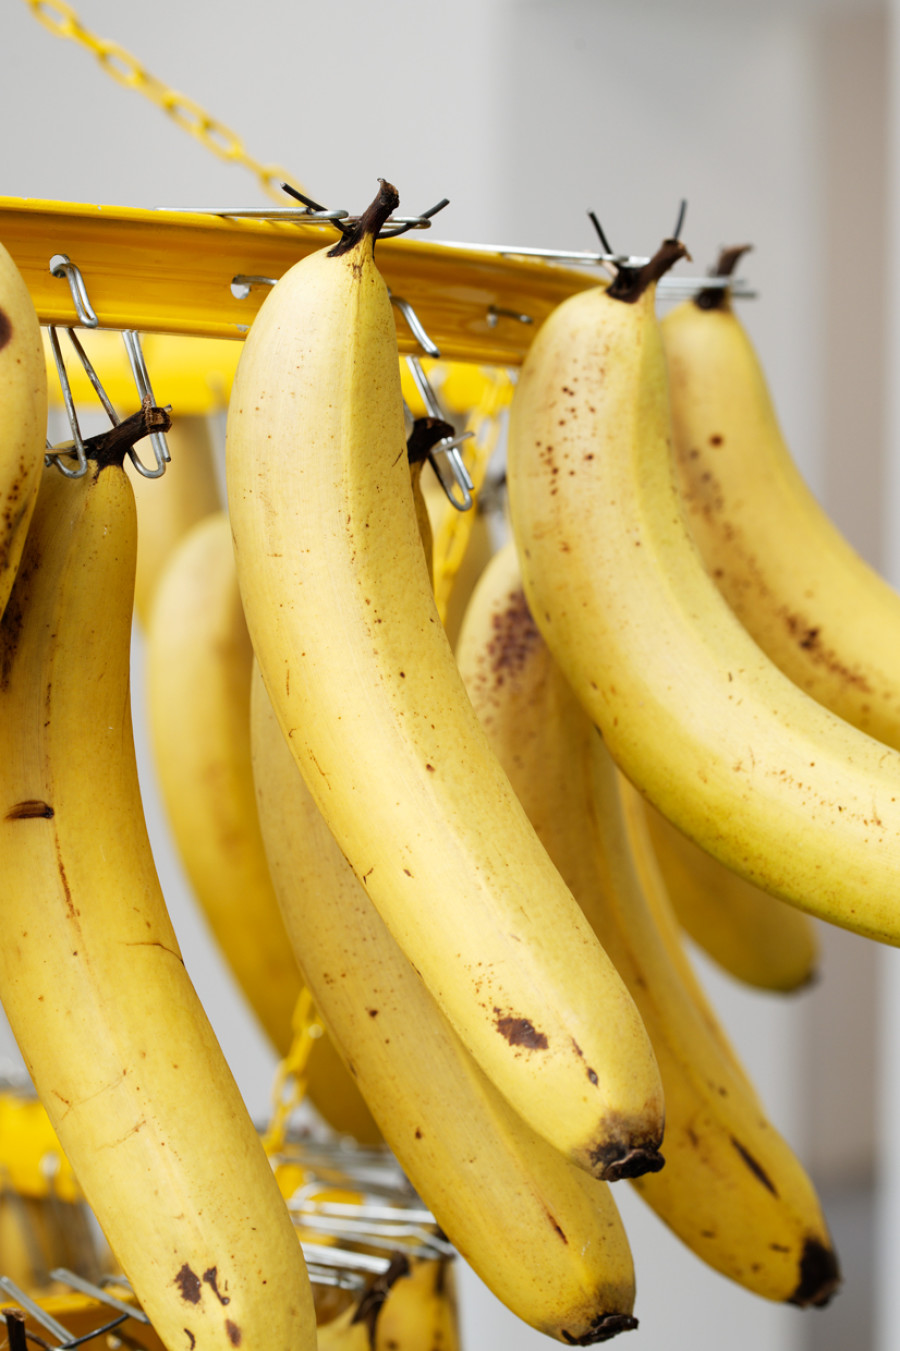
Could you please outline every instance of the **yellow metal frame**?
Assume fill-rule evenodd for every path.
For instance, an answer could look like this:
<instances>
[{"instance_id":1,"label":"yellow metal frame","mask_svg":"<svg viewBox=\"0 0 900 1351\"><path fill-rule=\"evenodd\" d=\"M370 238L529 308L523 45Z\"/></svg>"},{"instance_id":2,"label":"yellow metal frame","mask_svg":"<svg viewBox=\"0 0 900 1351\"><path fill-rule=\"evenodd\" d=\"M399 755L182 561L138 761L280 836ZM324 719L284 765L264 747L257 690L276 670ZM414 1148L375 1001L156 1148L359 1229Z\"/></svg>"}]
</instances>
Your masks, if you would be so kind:
<instances>
[{"instance_id":1,"label":"yellow metal frame","mask_svg":"<svg viewBox=\"0 0 900 1351\"><path fill-rule=\"evenodd\" d=\"M245 299L236 299L230 286L235 275L256 275L277 278L304 255L338 239L333 227L192 213L0 197L0 240L21 270L43 324L78 326L67 282L51 275L48 262L54 254L66 254L80 269L102 327L242 340L266 293L266 287L253 288ZM393 294L409 302L444 358L507 366L519 366L541 321L567 296L597 284L602 277L541 260L509 256L408 236L378 243L378 264ZM397 327L401 351L418 351L418 346L398 312ZM491 309L532 316L530 325L502 312L492 326Z\"/></svg>"}]
</instances>

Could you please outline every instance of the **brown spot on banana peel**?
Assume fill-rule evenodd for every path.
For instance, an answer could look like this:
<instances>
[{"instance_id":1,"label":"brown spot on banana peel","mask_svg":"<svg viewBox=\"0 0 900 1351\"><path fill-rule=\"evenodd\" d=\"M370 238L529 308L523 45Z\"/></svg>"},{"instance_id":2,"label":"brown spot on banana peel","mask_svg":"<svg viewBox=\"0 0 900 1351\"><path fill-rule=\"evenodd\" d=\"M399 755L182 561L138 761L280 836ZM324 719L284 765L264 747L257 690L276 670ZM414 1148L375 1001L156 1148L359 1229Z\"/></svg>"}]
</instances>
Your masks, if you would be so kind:
<instances>
[{"instance_id":1,"label":"brown spot on banana peel","mask_svg":"<svg viewBox=\"0 0 900 1351\"><path fill-rule=\"evenodd\" d=\"M179 1288L182 1298L187 1302L193 1304L199 1303L202 1291L200 1279L187 1263L184 1263L174 1278L174 1282Z\"/></svg>"},{"instance_id":2,"label":"brown spot on banana peel","mask_svg":"<svg viewBox=\"0 0 900 1351\"><path fill-rule=\"evenodd\" d=\"M219 1301L223 1306L227 1306L230 1302L230 1297L221 1293L219 1290L217 1282L217 1267L214 1266L207 1269L203 1275L203 1281L208 1284Z\"/></svg>"},{"instance_id":3,"label":"brown spot on banana peel","mask_svg":"<svg viewBox=\"0 0 900 1351\"><path fill-rule=\"evenodd\" d=\"M12 338L13 334L13 325L8 315L4 310L0 310L0 350L6 346Z\"/></svg>"},{"instance_id":4,"label":"brown spot on banana peel","mask_svg":"<svg viewBox=\"0 0 900 1351\"><path fill-rule=\"evenodd\" d=\"M42 800L36 799L29 799L16 804L7 812L5 819L10 820L47 819L52 819L54 815L54 810L49 804Z\"/></svg>"},{"instance_id":5,"label":"brown spot on banana peel","mask_svg":"<svg viewBox=\"0 0 900 1351\"><path fill-rule=\"evenodd\" d=\"M540 632L532 616L523 590L518 588L510 592L504 607L493 614L491 619L492 635L487 648L487 655L491 675L497 685L502 684L506 675L516 676L523 668L531 652L542 641Z\"/></svg>"},{"instance_id":6,"label":"brown spot on banana peel","mask_svg":"<svg viewBox=\"0 0 900 1351\"><path fill-rule=\"evenodd\" d=\"M800 1260L800 1280L795 1290L786 1302L801 1307L824 1307L835 1293L841 1281L841 1276L837 1257L834 1250L817 1238L808 1238L805 1243Z\"/></svg>"},{"instance_id":7,"label":"brown spot on banana peel","mask_svg":"<svg viewBox=\"0 0 900 1351\"><path fill-rule=\"evenodd\" d=\"M226 1318L225 1323L225 1329L232 1346L236 1347L240 1346L242 1339L242 1333L240 1327L231 1320Z\"/></svg>"},{"instance_id":8,"label":"brown spot on banana peel","mask_svg":"<svg viewBox=\"0 0 900 1351\"><path fill-rule=\"evenodd\" d=\"M774 1196L778 1196L777 1189L763 1168L753 1156L735 1137L731 1136L731 1142L741 1158L753 1174Z\"/></svg>"},{"instance_id":9,"label":"brown spot on banana peel","mask_svg":"<svg viewBox=\"0 0 900 1351\"><path fill-rule=\"evenodd\" d=\"M535 1028L532 1022L526 1018L518 1016L502 1014L500 1008L494 1007L493 1011L496 1016L495 1023L496 1028L511 1046L520 1046L530 1049L539 1049L543 1050L548 1048L548 1040L546 1035Z\"/></svg>"},{"instance_id":10,"label":"brown spot on banana peel","mask_svg":"<svg viewBox=\"0 0 900 1351\"><path fill-rule=\"evenodd\" d=\"M580 1335L575 1335L564 1329L560 1329L560 1339L570 1345L586 1346L606 1341L624 1331L634 1330L639 1326L638 1321L632 1314L617 1313L597 1315L592 1321L588 1331Z\"/></svg>"}]
</instances>

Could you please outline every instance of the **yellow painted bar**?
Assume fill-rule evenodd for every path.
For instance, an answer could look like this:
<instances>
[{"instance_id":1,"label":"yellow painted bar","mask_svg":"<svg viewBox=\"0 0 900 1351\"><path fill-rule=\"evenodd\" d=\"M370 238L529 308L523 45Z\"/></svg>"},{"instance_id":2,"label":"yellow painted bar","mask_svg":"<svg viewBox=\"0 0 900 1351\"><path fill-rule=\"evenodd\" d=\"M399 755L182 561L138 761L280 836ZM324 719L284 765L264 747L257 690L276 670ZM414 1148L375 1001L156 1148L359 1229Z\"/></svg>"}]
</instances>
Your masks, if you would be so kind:
<instances>
[{"instance_id":1,"label":"yellow painted bar","mask_svg":"<svg viewBox=\"0 0 900 1351\"><path fill-rule=\"evenodd\" d=\"M331 226L19 198L0 198L0 240L20 267L43 324L74 325L78 323L67 282L50 274L49 259L63 253L81 270L90 299L102 327L242 340L268 289L256 286L245 299L235 299L230 286L236 275L258 275L277 278L302 256L338 238ZM602 275L530 258L501 256L491 251L447 245L414 234L378 244L378 263L393 294L409 302L444 358L507 366L519 366L541 321L568 295L598 283ZM402 317L397 313L398 337L402 351L419 351ZM490 307L532 316L531 325L501 314L494 326L489 321Z\"/></svg>"}]
</instances>

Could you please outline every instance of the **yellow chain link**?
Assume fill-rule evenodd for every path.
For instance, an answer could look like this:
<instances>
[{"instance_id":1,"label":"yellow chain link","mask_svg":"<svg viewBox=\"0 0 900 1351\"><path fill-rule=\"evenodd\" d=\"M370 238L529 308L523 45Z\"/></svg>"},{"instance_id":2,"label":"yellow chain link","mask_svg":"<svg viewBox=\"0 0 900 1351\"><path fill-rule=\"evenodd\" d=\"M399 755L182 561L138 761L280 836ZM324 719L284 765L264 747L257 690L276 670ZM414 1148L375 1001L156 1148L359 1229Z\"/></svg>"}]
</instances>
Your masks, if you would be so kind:
<instances>
[{"instance_id":1,"label":"yellow chain link","mask_svg":"<svg viewBox=\"0 0 900 1351\"><path fill-rule=\"evenodd\" d=\"M220 158L240 165L253 173L267 196L285 205L285 196L278 185L286 181L301 192L303 186L279 165L262 165L248 154L240 137L228 127L210 115L193 100L173 90L147 71L136 58L115 42L100 38L88 31L66 0L25 0L35 18L53 34L79 43L94 54L104 71L123 86L137 90L161 108L181 127L192 135Z\"/></svg>"},{"instance_id":2,"label":"yellow chain link","mask_svg":"<svg viewBox=\"0 0 900 1351\"><path fill-rule=\"evenodd\" d=\"M288 1120L291 1114L303 1101L307 1090L306 1066L318 1040L326 1031L319 1020L310 990L304 986L300 991L292 1017L293 1038L290 1049L277 1066L273 1084L273 1115L263 1138L264 1147L269 1155L283 1150Z\"/></svg>"},{"instance_id":3,"label":"yellow chain link","mask_svg":"<svg viewBox=\"0 0 900 1351\"><path fill-rule=\"evenodd\" d=\"M478 403L467 415L465 429L474 435L461 446L463 458L472 480L475 499L483 485L488 466L498 443L501 429L500 414L511 398L513 382L507 371L485 369L483 387ZM442 620L446 622L450 594L470 541L477 507L461 513L446 502L433 545L435 601Z\"/></svg>"}]
</instances>

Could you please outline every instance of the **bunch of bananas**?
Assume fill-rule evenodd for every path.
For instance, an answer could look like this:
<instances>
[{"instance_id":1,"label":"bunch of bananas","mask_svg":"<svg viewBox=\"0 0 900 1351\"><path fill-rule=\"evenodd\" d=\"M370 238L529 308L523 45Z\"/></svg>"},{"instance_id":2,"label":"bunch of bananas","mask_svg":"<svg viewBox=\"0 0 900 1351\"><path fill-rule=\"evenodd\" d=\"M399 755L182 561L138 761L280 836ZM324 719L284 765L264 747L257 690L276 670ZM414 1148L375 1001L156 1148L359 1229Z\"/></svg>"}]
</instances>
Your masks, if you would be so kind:
<instances>
[{"instance_id":1,"label":"bunch of bananas","mask_svg":"<svg viewBox=\"0 0 900 1351\"><path fill-rule=\"evenodd\" d=\"M684 928L736 977L770 991L802 988L816 969L814 915L884 942L900 943L891 883L900 863L900 691L896 689L900 599L855 557L807 493L780 437L759 367L722 286L656 319L655 283L685 252L679 243L562 304L538 331L512 395L507 454L509 543L480 533L464 569L409 457L394 318L374 246L398 196L386 182L339 242L291 267L267 296L242 348L227 417L226 510L201 421L166 501L152 482L137 519L121 435L89 442L89 474L74 481L43 465L47 391L37 317L9 259L0 257L0 502L0 832L7 941L0 950L0 996L62 1148L154 1328L169 1351L257 1345L454 1347L457 1337L450 1270L415 1262L368 1321L360 1304L319 1328L303 1258L279 1186L185 971L156 877L137 784L128 696L128 654L138 559L154 759L176 840L210 925L276 1050L285 1055L300 992L315 1000L317 1036L305 1072L312 1103L332 1131L388 1147L452 1244L515 1315L557 1340L583 1346L635 1327L635 1272L613 1191L624 1178L707 1265L765 1299L822 1306L839 1284L838 1264L821 1206L802 1164L772 1124L685 955ZM779 530L762 531L774 493Z\"/></svg>"}]
</instances>

